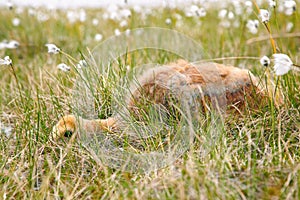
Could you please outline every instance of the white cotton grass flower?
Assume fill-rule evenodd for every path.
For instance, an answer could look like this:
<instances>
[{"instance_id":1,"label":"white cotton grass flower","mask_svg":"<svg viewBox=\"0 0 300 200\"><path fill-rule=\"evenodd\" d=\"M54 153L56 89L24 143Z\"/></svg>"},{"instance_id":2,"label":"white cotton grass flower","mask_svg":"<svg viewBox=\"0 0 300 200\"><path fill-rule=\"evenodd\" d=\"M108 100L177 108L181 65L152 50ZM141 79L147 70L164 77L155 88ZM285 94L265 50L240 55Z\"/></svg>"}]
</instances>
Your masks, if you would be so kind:
<instances>
[{"instance_id":1,"label":"white cotton grass flower","mask_svg":"<svg viewBox=\"0 0 300 200\"><path fill-rule=\"evenodd\" d=\"M63 63L61 63L57 65L57 68L62 71L66 72L70 71L71 68L69 68L71 67Z\"/></svg>"},{"instance_id":2,"label":"white cotton grass flower","mask_svg":"<svg viewBox=\"0 0 300 200\"><path fill-rule=\"evenodd\" d=\"M0 50L5 49L6 48L6 44L8 44L4 41L0 42Z\"/></svg>"},{"instance_id":3,"label":"white cotton grass flower","mask_svg":"<svg viewBox=\"0 0 300 200\"><path fill-rule=\"evenodd\" d=\"M219 18L224 19L227 15L228 11L225 9L223 9L219 11L218 16Z\"/></svg>"},{"instance_id":4,"label":"white cotton grass flower","mask_svg":"<svg viewBox=\"0 0 300 200\"><path fill-rule=\"evenodd\" d=\"M202 7L200 8L196 5L191 5L190 7L185 10L185 16L188 17L205 17L207 13L205 9Z\"/></svg>"},{"instance_id":5,"label":"white cotton grass flower","mask_svg":"<svg viewBox=\"0 0 300 200\"><path fill-rule=\"evenodd\" d=\"M9 1L6 2L6 7L10 10L12 10L14 7L13 3Z\"/></svg>"},{"instance_id":6,"label":"white cotton grass flower","mask_svg":"<svg viewBox=\"0 0 300 200\"><path fill-rule=\"evenodd\" d=\"M251 14L253 11L253 5L252 1L249 0L244 2L246 8L246 12L247 14Z\"/></svg>"},{"instance_id":7,"label":"white cotton grass flower","mask_svg":"<svg viewBox=\"0 0 300 200\"><path fill-rule=\"evenodd\" d=\"M18 48L20 44L16 40L12 40L8 41L7 40L3 40L0 44L0 50L3 49L14 49Z\"/></svg>"},{"instance_id":8,"label":"white cotton grass flower","mask_svg":"<svg viewBox=\"0 0 300 200\"><path fill-rule=\"evenodd\" d=\"M205 17L207 14L206 10L202 7L200 8L196 11L197 16L200 17Z\"/></svg>"},{"instance_id":9,"label":"white cotton grass flower","mask_svg":"<svg viewBox=\"0 0 300 200\"><path fill-rule=\"evenodd\" d=\"M97 34L96 33L94 37L95 41L97 41L98 42L102 40L103 38L102 34L98 33Z\"/></svg>"},{"instance_id":10,"label":"white cotton grass flower","mask_svg":"<svg viewBox=\"0 0 300 200\"><path fill-rule=\"evenodd\" d=\"M196 11L200 8L196 5L191 5L191 7L187 8L186 8L185 12L185 16L188 17L192 17L196 15Z\"/></svg>"},{"instance_id":11,"label":"white cotton grass flower","mask_svg":"<svg viewBox=\"0 0 300 200\"><path fill-rule=\"evenodd\" d=\"M86 11L84 9L80 9L78 18L80 22L85 22L86 20Z\"/></svg>"},{"instance_id":12,"label":"white cotton grass flower","mask_svg":"<svg viewBox=\"0 0 300 200\"><path fill-rule=\"evenodd\" d=\"M248 28L249 32L253 34L257 34L258 30L259 22L258 20L248 20L246 26Z\"/></svg>"},{"instance_id":13,"label":"white cotton grass flower","mask_svg":"<svg viewBox=\"0 0 300 200\"><path fill-rule=\"evenodd\" d=\"M99 20L96 18L95 17L92 21L92 23L95 27L96 26L99 24Z\"/></svg>"},{"instance_id":14,"label":"white cotton grass flower","mask_svg":"<svg viewBox=\"0 0 300 200\"><path fill-rule=\"evenodd\" d=\"M79 70L80 69L88 66L87 62L84 60L80 60L76 66Z\"/></svg>"},{"instance_id":15,"label":"white cotton grass flower","mask_svg":"<svg viewBox=\"0 0 300 200\"><path fill-rule=\"evenodd\" d=\"M110 19L116 21L121 21L121 20L130 18L132 15L131 10L130 10L126 8L121 8L115 4L110 4L107 8L105 13L104 13L102 17L106 20L106 19Z\"/></svg>"},{"instance_id":16,"label":"white cotton grass flower","mask_svg":"<svg viewBox=\"0 0 300 200\"><path fill-rule=\"evenodd\" d=\"M134 5L133 7L133 11L136 13L142 13L143 10L141 6L137 5Z\"/></svg>"},{"instance_id":17,"label":"white cotton grass flower","mask_svg":"<svg viewBox=\"0 0 300 200\"><path fill-rule=\"evenodd\" d=\"M72 24L76 22L78 18L78 16L76 12L72 10L68 10L66 14L66 16L70 24L71 23Z\"/></svg>"},{"instance_id":18,"label":"white cotton grass flower","mask_svg":"<svg viewBox=\"0 0 300 200\"><path fill-rule=\"evenodd\" d=\"M120 36L121 34L121 33L119 29L115 29L114 32L115 36Z\"/></svg>"},{"instance_id":19,"label":"white cotton grass flower","mask_svg":"<svg viewBox=\"0 0 300 200\"><path fill-rule=\"evenodd\" d=\"M5 65L9 66L12 65L12 61L9 56L5 56L4 59L1 59L0 57L0 65Z\"/></svg>"},{"instance_id":20,"label":"white cotton grass flower","mask_svg":"<svg viewBox=\"0 0 300 200\"><path fill-rule=\"evenodd\" d=\"M234 0L232 2L231 0L233 7L234 11L233 11L236 15L240 15L244 13L243 12L245 7L242 3L244 1L240 1Z\"/></svg>"},{"instance_id":21,"label":"white cotton grass flower","mask_svg":"<svg viewBox=\"0 0 300 200\"><path fill-rule=\"evenodd\" d=\"M263 56L262 58L261 56L260 62L262 66L267 67L270 65L270 60L267 56Z\"/></svg>"},{"instance_id":22,"label":"white cotton grass flower","mask_svg":"<svg viewBox=\"0 0 300 200\"><path fill-rule=\"evenodd\" d=\"M170 25L172 22L173 21L169 18L168 17L165 21L166 26L167 25Z\"/></svg>"},{"instance_id":23,"label":"white cotton grass flower","mask_svg":"<svg viewBox=\"0 0 300 200\"><path fill-rule=\"evenodd\" d=\"M228 19L232 20L233 18L234 20L235 16L233 12L231 11L229 12L228 13Z\"/></svg>"},{"instance_id":24,"label":"white cotton grass flower","mask_svg":"<svg viewBox=\"0 0 300 200\"><path fill-rule=\"evenodd\" d=\"M68 10L66 14L66 16L70 24L73 24L79 21L80 22L82 23L85 22L87 17L86 12L84 9L79 9L81 10Z\"/></svg>"},{"instance_id":25,"label":"white cotton grass flower","mask_svg":"<svg viewBox=\"0 0 300 200\"><path fill-rule=\"evenodd\" d=\"M276 75L279 76L283 75L287 73L291 70L293 65L294 65L290 58L286 54L278 53L277 54L273 54L274 60L274 70Z\"/></svg>"},{"instance_id":26,"label":"white cotton grass flower","mask_svg":"<svg viewBox=\"0 0 300 200\"><path fill-rule=\"evenodd\" d=\"M114 21L118 21L122 18L121 17L118 12L111 12L110 14L109 12L108 18Z\"/></svg>"},{"instance_id":27,"label":"white cotton grass flower","mask_svg":"<svg viewBox=\"0 0 300 200\"><path fill-rule=\"evenodd\" d=\"M23 14L24 10L24 8L22 7L17 7L15 11L15 13L19 15L22 14Z\"/></svg>"},{"instance_id":28,"label":"white cotton grass flower","mask_svg":"<svg viewBox=\"0 0 300 200\"><path fill-rule=\"evenodd\" d=\"M126 29L125 31L125 35L128 36L130 36L131 30L130 29Z\"/></svg>"},{"instance_id":29,"label":"white cotton grass flower","mask_svg":"<svg viewBox=\"0 0 300 200\"><path fill-rule=\"evenodd\" d=\"M292 22L288 22L286 25L286 32L291 32L292 28L293 30L294 24Z\"/></svg>"},{"instance_id":30,"label":"white cotton grass flower","mask_svg":"<svg viewBox=\"0 0 300 200\"><path fill-rule=\"evenodd\" d=\"M292 8L296 9L296 2L293 0L285 0L284 2L284 6L287 8Z\"/></svg>"},{"instance_id":31,"label":"white cotton grass flower","mask_svg":"<svg viewBox=\"0 0 300 200\"><path fill-rule=\"evenodd\" d=\"M269 0L269 7L271 8L275 8L276 6L276 1L272 0Z\"/></svg>"},{"instance_id":32,"label":"white cotton grass flower","mask_svg":"<svg viewBox=\"0 0 300 200\"><path fill-rule=\"evenodd\" d=\"M248 0L244 2L245 6L250 7L254 6L253 5L252 1Z\"/></svg>"},{"instance_id":33,"label":"white cotton grass flower","mask_svg":"<svg viewBox=\"0 0 300 200\"><path fill-rule=\"evenodd\" d=\"M20 19L18 18L13 18L12 22L13 26L17 27L18 26L20 25Z\"/></svg>"},{"instance_id":34,"label":"white cotton grass flower","mask_svg":"<svg viewBox=\"0 0 300 200\"><path fill-rule=\"evenodd\" d=\"M44 45L48 48L48 53L53 54L58 54L61 50L54 44L49 43Z\"/></svg>"},{"instance_id":35,"label":"white cotton grass flower","mask_svg":"<svg viewBox=\"0 0 300 200\"><path fill-rule=\"evenodd\" d=\"M32 8L28 8L27 12L29 16L35 16L36 14L36 10Z\"/></svg>"},{"instance_id":36,"label":"white cotton grass flower","mask_svg":"<svg viewBox=\"0 0 300 200\"><path fill-rule=\"evenodd\" d=\"M123 27L127 27L128 26L128 22L126 20L122 20L119 24L119 26L123 28Z\"/></svg>"},{"instance_id":37,"label":"white cotton grass flower","mask_svg":"<svg viewBox=\"0 0 300 200\"><path fill-rule=\"evenodd\" d=\"M46 13L42 11L38 11L36 15L37 20L40 22L45 22L49 20L50 18L50 16Z\"/></svg>"},{"instance_id":38,"label":"white cotton grass flower","mask_svg":"<svg viewBox=\"0 0 300 200\"><path fill-rule=\"evenodd\" d=\"M9 49L15 49L19 47L20 46L19 42L15 40L13 40L9 41L6 45L6 48Z\"/></svg>"},{"instance_id":39,"label":"white cotton grass flower","mask_svg":"<svg viewBox=\"0 0 300 200\"><path fill-rule=\"evenodd\" d=\"M121 18L130 18L132 14L130 10L128 9L122 9L120 12Z\"/></svg>"},{"instance_id":40,"label":"white cotton grass flower","mask_svg":"<svg viewBox=\"0 0 300 200\"><path fill-rule=\"evenodd\" d=\"M269 22L270 18L270 14L268 10L262 9L260 9L260 14L259 15L261 19L262 22L265 23Z\"/></svg>"},{"instance_id":41,"label":"white cotton grass flower","mask_svg":"<svg viewBox=\"0 0 300 200\"><path fill-rule=\"evenodd\" d=\"M236 20L234 19L236 19L235 15L233 11L225 10L227 9L223 9L221 10L220 10L218 14L218 19L219 17L220 21L219 25L225 28L228 28L232 26L237 27L241 26L240 25L240 23Z\"/></svg>"},{"instance_id":42,"label":"white cotton grass flower","mask_svg":"<svg viewBox=\"0 0 300 200\"><path fill-rule=\"evenodd\" d=\"M102 15L102 19L106 20L109 19L109 14L106 12L105 11Z\"/></svg>"},{"instance_id":43,"label":"white cotton grass flower","mask_svg":"<svg viewBox=\"0 0 300 200\"><path fill-rule=\"evenodd\" d=\"M285 14L289 16L293 14L296 10L296 2L293 0L285 0L284 2Z\"/></svg>"}]
</instances>

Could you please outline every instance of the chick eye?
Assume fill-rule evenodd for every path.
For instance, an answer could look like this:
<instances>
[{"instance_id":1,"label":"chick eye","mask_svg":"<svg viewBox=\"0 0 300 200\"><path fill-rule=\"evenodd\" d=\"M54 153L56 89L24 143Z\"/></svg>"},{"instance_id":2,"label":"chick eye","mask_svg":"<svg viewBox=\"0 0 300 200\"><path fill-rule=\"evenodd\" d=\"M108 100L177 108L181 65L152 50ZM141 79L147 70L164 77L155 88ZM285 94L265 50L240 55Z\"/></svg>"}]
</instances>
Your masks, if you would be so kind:
<instances>
[{"instance_id":1,"label":"chick eye","mask_svg":"<svg viewBox=\"0 0 300 200\"><path fill-rule=\"evenodd\" d=\"M68 137L68 138L72 136L73 132L71 131L67 131L64 133L64 137Z\"/></svg>"}]
</instances>

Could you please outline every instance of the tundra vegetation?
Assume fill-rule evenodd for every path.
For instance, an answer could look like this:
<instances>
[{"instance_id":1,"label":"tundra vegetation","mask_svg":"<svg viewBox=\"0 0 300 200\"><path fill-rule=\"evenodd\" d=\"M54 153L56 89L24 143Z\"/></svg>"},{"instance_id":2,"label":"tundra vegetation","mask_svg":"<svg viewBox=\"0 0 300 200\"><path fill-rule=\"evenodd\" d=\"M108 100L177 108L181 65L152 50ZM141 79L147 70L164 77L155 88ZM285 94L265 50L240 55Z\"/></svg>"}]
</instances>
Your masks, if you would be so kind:
<instances>
[{"instance_id":1,"label":"tundra vegetation","mask_svg":"<svg viewBox=\"0 0 300 200\"><path fill-rule=\"evenodd\" d=\"M160 8L138 7L116 6L112 5L106 8L72 9L22 8L15 4L0 8L0 100L1 104L0 117L0 199L208 199L299 199L299 184L300 160L298 151L300 147L299 135L300 131L300 81L298 68L291 65L299 63L300 49L299 5L294 0L281 1L233 1L215 6L204 3L174 6L168 3ZM176 30L202 44L207 60L248 69L264 84L269 94L264 106L254 109L245 109L237 116L227 117L218 127L218 139L214 139L212 145L208 133L212 133L209 117L194 131L196 136L194 144L173 162L161 169L147 173L123 171L97 162L79 142L70 143L68 139L49 143L52 128L61 116L74 112L74 91L79 69L102 63L83 61L90 60L90 51L100 43L113 36L117 36L124 32L130 34L130 30L144 27L160 27ZM95 117L108 118L114 111L114 98L125 77L138 66L147 63L155 63L164 64L176 61L180 57L164 50L145 49L120 56L96 76L99 84L93 86L97 95L93 97L101 100L101 108ZM155 149L159 145L154 142L149 142L142 148ZM205 144L211 147L204 155L202 151ZM177 124L169 121L167 125L171 126ZM145 117L151 121L151 115Z\"/></svg>"}]
</instances>

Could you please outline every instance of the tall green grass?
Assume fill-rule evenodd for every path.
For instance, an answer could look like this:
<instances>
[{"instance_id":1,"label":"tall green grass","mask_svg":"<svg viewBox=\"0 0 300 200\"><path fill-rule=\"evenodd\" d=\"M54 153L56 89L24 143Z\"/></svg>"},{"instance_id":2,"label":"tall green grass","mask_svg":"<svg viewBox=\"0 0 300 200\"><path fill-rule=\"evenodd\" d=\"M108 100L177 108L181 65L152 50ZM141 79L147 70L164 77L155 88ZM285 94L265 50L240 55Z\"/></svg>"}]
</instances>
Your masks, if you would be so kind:
<instances>
[{"instance_id":1,"label":"tall green grass","mask_svg":"<svg viewBox=\"0 0 300 200\"><path fill-rule=\"evenodd\" d=\"M104 10L92 9L87 11L87 21L69 24L63 11L55 11L56 18L47 11L39 7L38 11L49 14L50 19L42 23L25 11L19 14L2 8L0 15L0 41L6 39L14 39L20 42L20 47L12 50L0 50L0 58L9 55L13 61L14 73L10 67L0 66L0 100L1 104L0 119L3 125L13 127L13 133L7 137L2 132L0 136L0 199L158 199L299 199L299 155L300 111L299 74L291 72L279 79L279 91L284 95L283 104L277 106L272 102L259 110L248 110L240 118L232 117L215 127L221 135L211 144L210 137L216 129L204 125L210 123L209 118L195 130L196 134L195 143L173 163L157 171L146 173L131 173L111 168L104 163L98 163L79 143L69 144L67 140L52 144L48 143L52 127L60 117L75 111L72 93L78 74L74 67L75 62L62 54L48 55L45 43L54 43L77 61L89 55L88 51L97 45L93 38L96 33L102 33L105 39L114 34L114 29L119 27L115 21L101 19ZM206 17L184 17L183 11L177 9L155 10L143 20L137 12L128 19L128 28L148 27L153 26L175 29L200 42L208 55L214 58L236 57L239 59L224 59L219 62L249 69L264 81L264 69L259 63L259 58L264 55L272 55L272 50L266 30L260 25L258 35L252 35L245 27L247 19L257 19L255 12L247 17L237 16L240 27L226 29L219 25L218 9L210 8ZM167 52L147 49L122 56L101 74L94 74L98 84L93 85L96 98L96 106L101 107L98 117L103 118L109 117L114 111L114 93L121 88L126 89L126 77L134 77L128 76L127 65L132 69L136 66L145 63L169 63L179 58ZM291 20L294 24L293 33L299 33L299 12L295 12L292 16L286 16L280 12L271 17L270 25L273 33L280 35L276 40L282 52L289 54L292 60L299 63L299 36L286 37L285 25ZM147 150L159 149L161 142L159 137L141 142L142 147ZM55 66L62 62L72 65L71 73L60 72ZM182 26L175 26L175 12L183 15ZM20 17L21 23L18 27L14 27L11 22L14 17ZM99 26L93 26L91 20L95 17L100 18ZM144 116L156 128L155 120L149 115ZM170 25L165 24L166 17L173 19ZM181 128L170 122L169 126L174 129ZM257 57L258 59L243 59L241 57ZM209 149L204 155L203 150Z\"/></svg>"}]
</instances>

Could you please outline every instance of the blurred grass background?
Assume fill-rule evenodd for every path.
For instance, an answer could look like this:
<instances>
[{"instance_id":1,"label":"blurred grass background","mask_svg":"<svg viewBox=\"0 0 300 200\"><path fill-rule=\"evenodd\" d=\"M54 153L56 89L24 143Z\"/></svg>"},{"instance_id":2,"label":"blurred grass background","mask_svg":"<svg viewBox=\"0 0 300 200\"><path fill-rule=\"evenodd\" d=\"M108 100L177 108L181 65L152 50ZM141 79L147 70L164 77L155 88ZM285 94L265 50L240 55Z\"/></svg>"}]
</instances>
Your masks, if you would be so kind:
<instances>
[{"instance_id":1,"label":"blurred grass background","mask_svg":"<svg viewBox=\"0 0 300 200\"><path fill-rule=\"evenodd\" d=\"M256 75L264 78L265 69L259 64L259 58L265 55L271 56L273 52L268 37L268 33L260 23L257 34L251 34L246 27L248 19L258 19L255 9L247 15L246 7L242 6L242 14L237 14L234 5L228 4L227 10L233 12L235 18L229 19L218 17L221 8L211 7L206 9L206 15L202 17L197 16L187 17L183 8L159 8L155 9L143 8L138 12L131 9L131 16L118 20L106 18L104 14L110 14L104 9L85 9L85 20L69 22L67 10L49 10L42 8L7 9L1 7L0 18L0 42L4 40L17 40L20 44L17 49L0 49L0 58L9 55L13 61L19 86L14 78L10 67L0 66L0 100L1 104L0 119L3 127L12 127L12 134L5 134L3 129L0 136L0 198L5 199L129 199L273 199L299 199L299 169L300 98L299 73L291 72L279 79L280 90L284 96L284 104L280 106L268 105L260 111L246 113L243 117L229 121L224 127L221 139L208 155L202 158L199 148L192 149L171 166L149 174L127 173L111 169L105 165L100 166L77 144L71 145L51 145L47 143L52 127L61 116L72 112L72 87L76 79L73 63L64 54L52 55L47 53L46 43L53 43L78 61L100 42L95 40L95 34L101 34L104 40L115 34L116 28L122 32L131 29L143 27L159 27L175 29L201 43L207 54L213 58L239 57L240 59L226 59L219 62L249 69ZM300 32L298 10L289 16L282 13L272 11L270 25L273 33L277 35L275 39L281 52L288 54L294 62L299 64ZM128 65L132 67L144 63L168 63L178 57L162 51L146 50L132 53L130 61L125 56L120 59L118 65L122 69ZM101 90L108 99L118 77L113 78L101 76L106 87ZM73 67L69 73L61 72L55 67L62 62ZM109 102L102 108L106 111L101 113L101 117L107 117L110 113L111 106ZM45 147L49 150L43 155L39 155L40 148ZM290 22L294 23L292 29L287 31L286 25ZM21 23L16 26L11 22L17 17ZM119 23L124 20L128 23L123 28ZM242 57L257 57L257 59L242 59ZM230 27L223 27L224 20ZM262 7L269 6L263 3Z\"/></svg>"}]
</instances>

